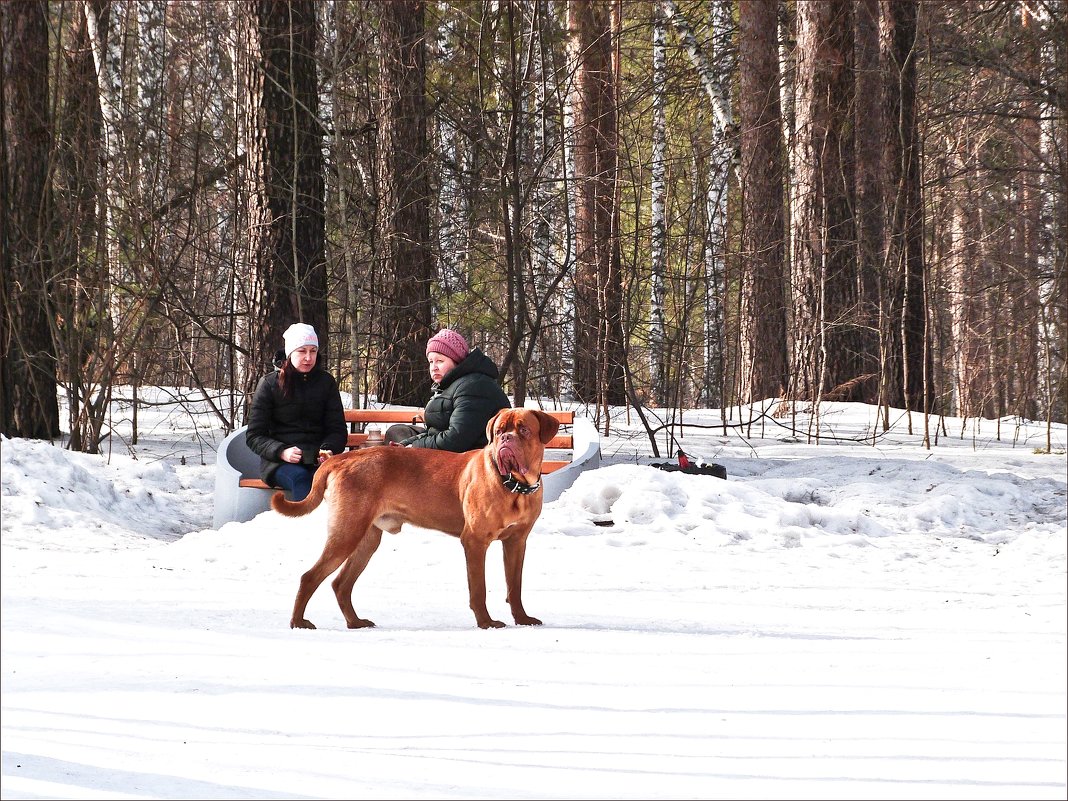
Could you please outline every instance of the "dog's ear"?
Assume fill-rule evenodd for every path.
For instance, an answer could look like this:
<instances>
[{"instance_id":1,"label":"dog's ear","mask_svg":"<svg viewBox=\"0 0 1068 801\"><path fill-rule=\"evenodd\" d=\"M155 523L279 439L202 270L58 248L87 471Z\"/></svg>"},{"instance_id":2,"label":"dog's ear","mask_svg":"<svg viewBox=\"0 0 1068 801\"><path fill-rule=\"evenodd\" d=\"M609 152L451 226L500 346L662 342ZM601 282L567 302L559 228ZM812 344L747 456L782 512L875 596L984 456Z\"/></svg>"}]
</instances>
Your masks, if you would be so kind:
<instances>
[{"instance_id":1,"label":"dog's ear","mask_svg":"<svg viewBox=\"0 0 1068 801\"><path fill-rule=\"evenodd\" d=\"M539 421L540 427L540 439L542 443L547 445L556 435L560 426L560 422L553 416L538 410L533 410Z\"/></svg>"},{"instance_id":2,"label":"dog's ear","mask_svg":"<svg viewBox=\"0 0 1068 801\"><path fill-rule=\"evenodd\" d=\"M488 421L486 428L486 438L488 442L493 442L493 430L497 419L504 410L501 410Z\"/></svg>"}]
</instances>

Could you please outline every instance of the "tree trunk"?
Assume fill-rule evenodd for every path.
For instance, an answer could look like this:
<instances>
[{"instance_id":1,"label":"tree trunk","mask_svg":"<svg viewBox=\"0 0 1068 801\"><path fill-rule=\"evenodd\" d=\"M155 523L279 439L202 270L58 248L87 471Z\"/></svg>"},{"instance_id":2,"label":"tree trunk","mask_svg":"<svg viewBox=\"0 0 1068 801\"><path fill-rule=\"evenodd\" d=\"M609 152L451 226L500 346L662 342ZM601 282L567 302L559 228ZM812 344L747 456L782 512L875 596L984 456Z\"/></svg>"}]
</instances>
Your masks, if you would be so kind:
<instances>
[{"instance_id":1,"label":"tree trunk","mask_svg":"<svg viewBox=\"0 0 1068 801\"><path fill-rule=\"evenodd\" d=\"M67 392L67 414L70 436L68 447L76 451L92 450L94 444L83 406L83 398L88 399L90 381L84 369L96 351L103 336L104 321L107 317L107 283L95 256L98 228L97 217L99 186L98 164L101 160L101 116L94 63L89 42L86 17L79 6L69 6L70 11L61 54L66 71L66 89L62 102L57 105L54 190L54 249L52 302L55 306L55 338L58 356L58 375Z\"/></svg>"},{"instance_id":2,"label":"tree trunk","mask_svg":"<svg viewBox=\"0 0 1068 801\"><path fill-rule=\"evenodd\" d=\"M1041 359L1045 388L1045 412L1047 423L1052 420L1065 421L1068 417L1068 354L1064 345L1068 340L1068 123L1068 110L1062 105L1055 110L1048 104L1041 127L1044 142L1043 159L1056 167L1042 176L1041 186L1049 221L1043 230L1050 245L1043 247L1039 260L1041 274L1050 277L1042 293L1042 350ZM1043 47L1043 62L1052 75L1068 76L1068 42L1063 34L1064 22L1062 17L1059 28L1054 27L1054 38ZM1047 424L1047 453L1051 446L1051 430Z\"/></svg>"},{"instance_id":3,"label":"tree trunk","mask_svg":"<svg viewBox=\"0 0 1068 801\"><path fill-rule=\"evenodd\" d=\"M332 29L330 43L331 66L334 77L330 84L331 93L330 106L333 135L332 145L337 173L337 193L336 197L338 224L342 231L349 231L349 165L352 159L351 152L341 132L344 119L343 110L344 106L337 76L341 74L342 57L338 31L345 12L335 3L330 3L330 12ZM344 270L347 307L342 317L347 324L349 359L346 369L339 371L338 382L344 385L347 376L353 408L360 408L360 387L359 328L361 317L358 305L359 287L355 269L355 258L353 244L349 237L343 237L339 244L341 260Z\"/></svg>"},{"instance_id":4,"label":"tree trunk","mask_svg":"<svg viewBox=\"0 0 1068 801\"><path fill-rule=\"evenodd\" d=\"M49 301L52 274L50 234L51 195L48 180L50 149L47 10L46 3L35 0L0 5L0 44L3 50L0 65L0 90L2 97L0 172L0 272L0 432L8 436L51 439L60 435L57 392L56 351L50 328L51 307Z\"/></svg>"},{"instance_id":5,"label":"tree trunk","mask_svg":"<svg viewBox=\"0 0 1068 801\"><path fill-rule=\"evenodd\" d=\"M245 119L244 123L249 183L249 212L250 325L245 388L251 393L260 375L270 367L286 327L297 321L315 326L324 360L328 358L330 333L327 316L322 132L318 118L318 88L315 57L317 33L314 1L250 0L244 19L245 70L244 81Z\"/></svg>"},{"instance_id":6,"label":"tree trunk","mask_svg":"<svg viewBox=\"0 0 1068 801\"><path fill-rule=\"evenodd\" d=\"M858 0L855 7L855 43L856 95L854 119L856 166L855 170L856 224L858 285L857 336L861 344L862 374L878 377L883 361L879 332L879 288L883 271L884 184L882 136L886 125L881 97L882 75L880 64L878 0ZM857 399L869 403L885 402L881 381L869 378L860 385Z\"/></svg>"},{"instance_id":7,"label":"tree trunk","mask_svg":"<svg viewBox=\"0 0 1068 801\"><path fill-rule=\"evenodd\" d=\"M798 5L795 170L791 207L793 216L794 260L793 290L795 311L791 397L814 400L831 391L837 400L854 400L857 395L855 382L862 374L861 344L857 335L858 297L852 213L853 166L850 111L852 100L852 4L847 0L828 0Z\"/></svg>"},{"instance_id":8,"label":"tree trunk","mask_svg":"<svg viewBox=\"0 0 1068 801\"><path fill-rule=\"evenodd\" d=\"M413 406L425 405L427 394L425 344L432 334L430 292L434 274L430 247L427 115L425 96L426 68L423 0L397 0L377 6L381 15L380 42L378 177L380 247L378 253L383 275L379 298L381 313L381 354L376 368L378 401Z\"/></svg>"},{"instance_id":9,"label":"tree trunk","mask_svg":"<svg viewBox=\"0 0 1068 801\"><path fill-rule=\"evenodd\" d=\"M503 7L504 55L498 57L497 73L502 77L501 96L508 102L500 117L505 149L498 168L500 196L500 238L503 243L506 278L506 301L507 351L500 365L502 379L509 378L516 406L524 405L528 392L529 351L531 314L528 275L533 276L532 248L525 224L528 218L528 193L524 181L525 165L529 164L531 137L531 117L524 82L529 75L529 48L523 44L523 33L526 28L522 9L512 0Z\"/></svg>"},{"instance_id":10,"label":"tree trunk","mask_svg":"<svg viewBox=\"0 0 1068 801\"><path fill-rule=\"evenodd\" d=\"M711 106L718 140L713 145L705 204L708 223L704 237L704 272L705 288L703 300L704 374L701 381L703 402L708 405L724 402L725 341L726 334L724 301L728 294L725 258L728 236L728 189L732 172L736 174L737 126L720 76L734 74L733 66L723 66L724 55L719 58L721 72L717 74L694 34L689 23L673 0L659 0L700 80ZM710 12L715 41L725 42L728 38L724 31L731 14L729 0L716 0Z\"/></svg>"},{"instance_id":11,"label":"tree trunk","mask_svg":"<svg viewBox=\"0 0 1068 801\"><path fill-rule=\"evenodd\" d=\"M137 57L137 81L138 99L136 111L143 122L139 170L139 205L145 209L157 207L164 199L164 187L167 183L169 150L163 118L164 80L167 47L166 36L167 0L138 0L133 9L137 17L138 40Z\"/></svg>"},{"instance_id":12,"label":"tree trunk","mask_svg":"<svg viewBox=\"0 0 1068 801\"><path fill-rule=\"evenodd\" d=\"M703 320L702 338L704 346L703 371L700 384L699 405L724 408L728 403L726 388L726 367L727 335L725 306L728 293L726 266L729 220L728 201L734 165L735 141L732 128L720 131L706 170L705 215L707 221L705 234ZM714 40L724 52L717 59L721 70L733 75L738 66L737 57L731 55L733 3L729 0L716 0L710 12Z\"/></svg>"},{"instance_id":13,"label":"tree trunk","mask_svg":"<svg viewBox=\"0 0 1068 801\"><path fill-rule=\"evenodd\" d=\"M616 116L611 27L612 7L603 0L570 0L568 7L568 28L575 38L578 63L575 68L574 137L576 210L575 217L576 260L575 281L575 356L574 389L578 398L588 403L624 404L625 390L622 374L621 284L619 267L618 206L616 195Z\"/></svg>"},{"instance_id":14,"label":"tree trunk","mask_svg":"<svg viewBox=\"0 0 1068 801\"><path fill-rule=\"evenodd\" d=\"M535 82L534 93L535 112L530 163L546 165L546 175L534 185L532 214L533 218L532 253L535 292L538 300L530 344L532 389L539 397L557 399L561 394L561 376L570 376L570 365L564 355L569 349L563 345L571 340L562 333L570 316L567 306L569 302L558 289L568 272L567 256L571 253L568 243L567 199L572 193L564 191L565 183L562 177L568 169L558 118L561 109L555 95L557 72L567 68L552 58L553 52L546 44L559 38L561 26L551 6L538 6L534 34L538 40L532 50Z\"/></svg>"},{"instance_id":15,"label":"tree trunk","mask_svg":"<svg viewBox=\"0 0 1068 801\"><path fill-rule=\"evenodd\" d=\"M660 0L667 15L674 27L692 64L697 71L703 87L711 103L714 115L720 134L729 137L734 135L735 124L726 93L707 61L686 19L680 12L674 0Z\"/></svg>"},{"instance_id":16,"label":"tree trunk","mask_svg":"<svg viewBox=\"0 0 1068 801\"><path fill-rule=\"evenodd\" d=\"M980 210L982 201L974 187L973 168L969 168L960 156L953 156L954 174L959 175L954 192L950 227L949 294L954 300L950 307L953 341L954 384L957 414L963 418L983 416L992 384L987 358L991 332L989 321L992 310L987 301L992 276L988 276L981 246L983 236ZM960 137L966 148L970 138L965 130Z\"/></svg>"},{"instance_id":17,"label":"tree trunk","mask_svg":"<svg viewBox=\"0 0 1068 801\"><path fill-rule=\"evenodd\" d=\"M1038 181L1023 177L1016 190L1016 205L1020 212L1014 222L1011 261L1012 326L1007 332L1011 350L1015 357L1009 359L1010 377L1009 397L1013 399L1012 413L1027 419L1036 419L1040 394L1038 361L1041 313L1039 255L1042 224L1042 199ZM1034 94L1021 98L1020 139L1016 146L1018 163L1024 166L1024 175L1039 175L1041 171L1042 135L1040 123L1041 109ZM1026 42L1025 66L1028 74L1038 74L1041 67L1041 51L1030 30L1037 27L1033 14L1024 6L1022 12L1022 40Z\"/></svg>"},{"instance_id":18,"label":"tree trunk","mask_svg":"<svg viewBox=\"0 0 1068 801\"><path fill-rule=\"evenodd\" d=\"M743 367L741 398L749 402L782 396L787 386L784 220L784 166L780 122L778 57L777 52L777 0L751 0L739 6L740 109L741 135L741 187L743 224L742 243L743 265L741 299L741 363Z\"/></svg>"},{"instance_id":19,"label":"tree trunk","mask_svg":"<svg viewBox=\"0 0 1068 801\"><path fill-rule=\"evenodd\" d=\"M884 98L886 119L883 162L884 181L888 191L884 249L888 288L882 293L889 296L883 321L885 341L889 343L887 358L883 360L889 371L887 378L890 404L918 410L923 405L926 350L925 268L923 253L923 218L920 165L920 145L916 116L916 0L880 0L881 59L885 69Z\"/></svg>"},{"instance_id":20,"label":"tree trunk","mask_svg":"<svg viewBox=\"0 0 1068 801\"><path fill-rule=\"evenodd\" d=\"M666 396L665 332L664 309L666 258L666 77L666 19L662 4L654 2L652 34L653 41L652 62L652 106L653 114L650 200L651 206L650 276L649 349L650 382L649 399L653 404L663 401Z\"/></svg>"}]
</instances>

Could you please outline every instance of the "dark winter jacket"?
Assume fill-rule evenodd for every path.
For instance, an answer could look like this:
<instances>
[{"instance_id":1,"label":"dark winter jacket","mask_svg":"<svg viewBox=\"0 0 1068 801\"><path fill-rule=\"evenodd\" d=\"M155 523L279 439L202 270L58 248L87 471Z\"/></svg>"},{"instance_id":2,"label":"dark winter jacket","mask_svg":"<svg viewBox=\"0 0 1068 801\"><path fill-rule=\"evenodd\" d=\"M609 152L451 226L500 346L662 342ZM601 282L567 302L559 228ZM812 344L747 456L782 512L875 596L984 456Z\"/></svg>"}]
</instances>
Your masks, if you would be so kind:
<instances>
[{"instance_id":1,"label":"dark winter jacket","mask_svg":"<svg viewBox=\"0 0 1068 801\"><path fill-rule=\"evenodd\" d=\"M477 348L472 348L468 355L441 379L432 389L433 394L424 411L424 421L427 427L426 433L403 440L403 444L418 447L461 452L484 447L487 443L485 432L488 421L501 409L510 408L510 401L497 382L498 370L494 362Z\"/></svg>"},{"instance_id":2,"label":"dark winter jacket","mask_svg":"<svg viewBox=\"0 0 1068 801\"><path fill-rule=\"evenodd\" d=\"M289 397L283 397L278 385L279 371L274 371L261 378L254 395L248 418L246 441L249 448L261 457L261 477L264 482L273 486L274 473L281 464L281 453L288 447L297 446L305 453L317 453L321 448L337 454L344 452L347 440L347 429L338 386L334 377L317 366L307 373L291 370L292 391Z\"/></svg>"}]
</instances>

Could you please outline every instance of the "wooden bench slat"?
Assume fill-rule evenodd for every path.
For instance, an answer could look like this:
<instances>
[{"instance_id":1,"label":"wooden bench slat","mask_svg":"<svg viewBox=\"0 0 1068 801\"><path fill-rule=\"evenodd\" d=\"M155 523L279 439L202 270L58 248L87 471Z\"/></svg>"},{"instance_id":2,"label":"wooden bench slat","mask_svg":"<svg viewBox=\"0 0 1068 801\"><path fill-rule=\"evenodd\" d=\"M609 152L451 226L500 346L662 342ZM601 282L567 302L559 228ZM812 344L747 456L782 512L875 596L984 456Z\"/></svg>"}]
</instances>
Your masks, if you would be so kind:
<instances>
[{"instance_id":1,"label":"wooden bench slat","mask_svg":"<svg viewBox=\"0 0 1068 801\"><path fill-rule=\"evenodd\" d=\"M565 449L569 450L573 448L573 437L569 434L562 434L554 437L546 446L547 449ZM347 438L347 447L350 449L358 447L367 441L367 433L350 433Z\"/></svg>"},{"instance_id":2,"label":"wooden bench slat","mask_svg":"<svg viewBox=\"0 0 1068 801\"><path fill-rule=\"evenodd\" d=\"M344 412L346 423L410 423L422 421L423 409L399 410L393 409L389 410L377 409L346 409Z\"/></svg>"},{"instance_id":3,"label":"wooden bench slat","mask_svg":"<svg viewBox=\"0 0 1068 801\"><path fill-rule=\"evenodd\" d=\"M574 411L553 410L549 410L545 412L554 417L562 423L560 424L572 424L574 421Z\"/></svg>"},{"instance_id":4,"label":"wooden bench slat","mask_svg":"<svg viewBox=\"0 0 1068 801\"><path fill-rule=\"evenodd\" d=\"M423 409L415 408L411 409L346 409L344 412L346 423L410 423L422 421ZM550 410L547 413L566 425L574 423L574 411Z\"/></svg>"}]
</instances>

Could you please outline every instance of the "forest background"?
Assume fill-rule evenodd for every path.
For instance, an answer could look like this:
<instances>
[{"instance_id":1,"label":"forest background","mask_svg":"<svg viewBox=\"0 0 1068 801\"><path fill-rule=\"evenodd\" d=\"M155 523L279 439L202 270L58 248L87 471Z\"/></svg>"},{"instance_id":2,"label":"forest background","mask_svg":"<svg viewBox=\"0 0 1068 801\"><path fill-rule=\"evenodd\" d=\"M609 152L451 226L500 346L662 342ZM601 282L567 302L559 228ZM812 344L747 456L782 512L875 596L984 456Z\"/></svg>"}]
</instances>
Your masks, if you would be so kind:
<instances>
[{"instance_id":1,"label":"forest background","mask_svg":"<svg viewBox=\"0 0 1068 801\"><path fill-rule=\"evenodd\" d=\"M8 0L0 4L2 119L0 434L52 439L67 431L69 447L94 453L107 436L114 388L187 386L210 397L225 429L241 425L247 393L271 364L286 326L299 319L317 327L326 364L358 401L423 406L427 390L423 344L438 326L457 327L501 365L503 385L515 401L585 404L604 427L608 408L724 408L766 398L781 399L779 413L821 400L856 401L953 416L1066 420L1068 15L1064 0L716 0L254 1Z\"/></svg>"}]
</instances>

